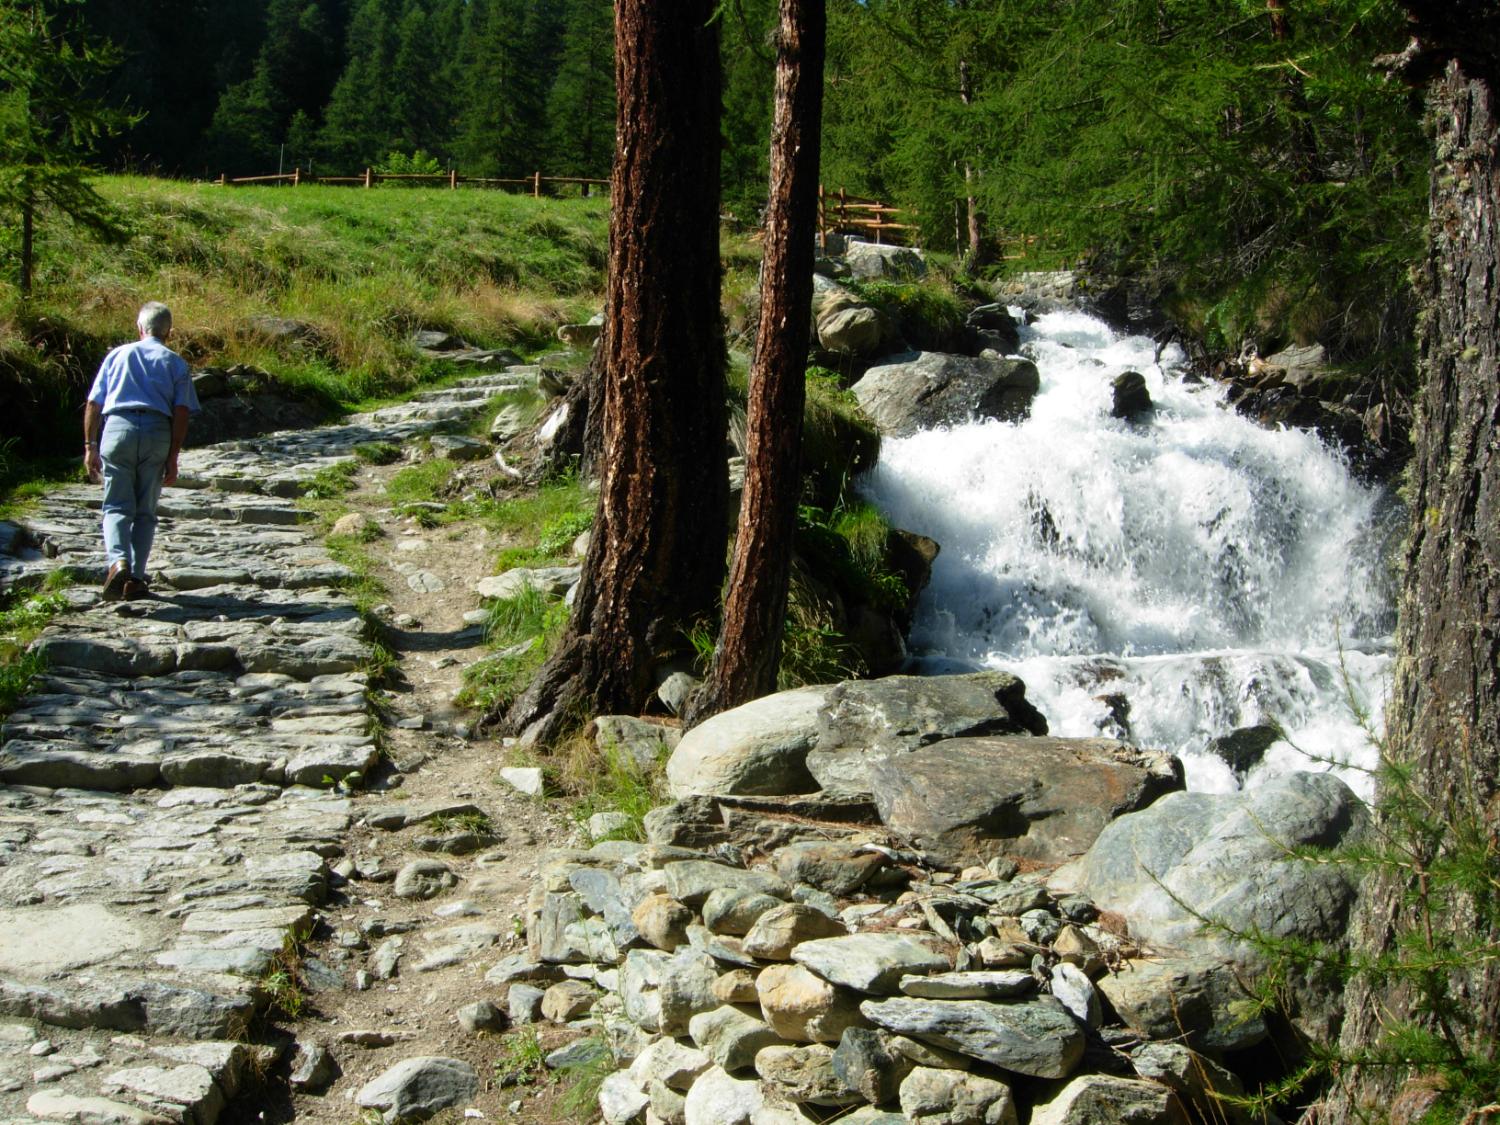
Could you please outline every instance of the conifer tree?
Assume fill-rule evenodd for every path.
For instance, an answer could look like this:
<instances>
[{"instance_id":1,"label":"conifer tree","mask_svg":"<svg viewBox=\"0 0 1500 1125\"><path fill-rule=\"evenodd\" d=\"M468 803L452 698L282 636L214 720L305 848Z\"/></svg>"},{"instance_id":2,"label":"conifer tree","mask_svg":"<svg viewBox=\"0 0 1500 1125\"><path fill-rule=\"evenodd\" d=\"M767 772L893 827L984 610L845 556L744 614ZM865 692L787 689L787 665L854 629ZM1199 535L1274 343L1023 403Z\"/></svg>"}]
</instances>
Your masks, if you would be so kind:
<instances>
[{"instance_id":1,"label":"conifer tree","mask_svg":"<svg viewBox=\"0 0 1500 1125\"><path fill-rule=\"evenodd\" d=\"M530 741L549 742L586 714L636 713L651 691L658 664L683 646L683 629L713 610L724 575L721 529L726 515L724 344L719 308L718 198L719 56L711 0L619 0L616 10L617 147L612 171L610 255L597 401L602 405L599 500L582 578L565 635L533 683L503 716L504 724Z\"/></svg>"},{"instance_id":2,"label":"conifer tree","mask_svg":"<svg viewBox=\"0 0 1500 1125\"><path fill-rule=\"evenodd\" d=\"M613 20L611 0L567 0L558 68L546 101L548 168L564 175L601 178L609 174L614 138Z\"/></svg>"},{"instance_id":3,"label":"conifer tree","mask_svg":"<svg viewBox=\"0 0 1500 1125\"><path fill-rule=\"evenodd\" d=\"M398 25L396 47L390 79L391 109L394 149L409 154L418 150L446 154L450 144L453 98L443 75L444 45L436 35L436 22L421 0L409 0Z\"/></svg>"},{"instance_id":4,"label":"conifer tree","mask_svg":"<svg viewBox=\"0 0 1500 1125\"><path fill-rule=\"evenodd\" d=\"M306 122L319 116L332 88L330 59L336 54L331 23L316 0L272 0L267 11L267 28L250 78L227 89L221 97L209 133L211 158L223 171L261 171L276 164L279 147L287 141L291 122L300 114L303 120L298 137L306 137ZM309 154L293 152L293 162Z\"/></svg>"},{"instance_id":5,"label":"conifer tree","mask_svg":"<svg viewBox=\"0 0 1500 1125\"><path fill-rule=\"evenodd\" d=\"M560 30L551 4L526 0L471 0L461 48L463 102L458 116L456 146L459 163L473 174L519 178L539 169L545 149L545 108L560 45Z\"/></svg>"},{"instance_id":6,"label":"conifer tree","mask_svg":"<svg viewBox=\"0 0 1500 1125\"><path fill-rule=\"evenodd\" d=\"M721 8L725 95L724 99L722 177L726 208L753 224L766 198L776 60L774 34L777 24L777 0L738 0Z\"/></svg>"},{"instance_id":7,"label":"conifer tree","mask_svg":"<svg viewBox=\"0 0 1500 1125\"><path fill-rule=\"evenodd\" d=\"M43 0L0 0L0 211L16 241L4 248L16 260L18 289L22 297L30 296L33 280L37 221L47 213L59 213L105 239L122 236L116 213L88 182L85 162L97 141L121 130L132 120L124 111L101 104L87 93L91 83L118 62L115 49L88 39L76 24L68 27L59 18L59 4Z\"/></svg>"},{"instance_id":8,"label":"conifer tree","mask_svg":"<svg viewBox=\"0 0 1500 1125\"><path fill-rule=\"evenodd\" d=\"M324 158L338 171L354 173L389 152L395 133L390 76L394 69L403 4L398 0L361 0L351 15L347 37L345 66L333 89L318 142Z\"/></svg>"}]
</instances>

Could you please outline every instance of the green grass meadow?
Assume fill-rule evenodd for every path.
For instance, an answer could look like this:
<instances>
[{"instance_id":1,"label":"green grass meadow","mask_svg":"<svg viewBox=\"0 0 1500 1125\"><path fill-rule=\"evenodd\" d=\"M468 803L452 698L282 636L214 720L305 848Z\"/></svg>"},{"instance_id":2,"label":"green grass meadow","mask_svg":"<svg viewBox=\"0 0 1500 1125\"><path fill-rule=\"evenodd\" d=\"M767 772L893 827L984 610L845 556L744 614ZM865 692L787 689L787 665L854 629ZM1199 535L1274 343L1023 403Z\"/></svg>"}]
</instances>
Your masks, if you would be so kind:
<instances>
[{"instance_id":1,"label":"green grass meadow","mask_svg":"<svg viewBox=\"0 0 1500 1125\"><path fill-rule=\"evenodd\" d=\"M607 251L606 199L540 199L494 191L396 187L279 186L225 187L126 177L102 177L95 184L121 215L126 237L116 245L94 242L61 218L45 216L39 228L36 288L30 301L20 300L13 275L0 279L0 392L13 407L0 422L0 440L16 438L16 455L35 459L60 440L71 440L88 382L107 348L134 338L134 312L148 299L171 304L176 322L173 344L195 367L252 364L267 371L275 381L335 409L395 396L442 374L409 350L406 337L418 327L448 331L482 347L510 347L524 354L554 346L556 326L592 315L600 304ZM303 320L316 330L315 345L280 349L254 329L254 318L271 316Z\"/></svg>"}]
</instances>

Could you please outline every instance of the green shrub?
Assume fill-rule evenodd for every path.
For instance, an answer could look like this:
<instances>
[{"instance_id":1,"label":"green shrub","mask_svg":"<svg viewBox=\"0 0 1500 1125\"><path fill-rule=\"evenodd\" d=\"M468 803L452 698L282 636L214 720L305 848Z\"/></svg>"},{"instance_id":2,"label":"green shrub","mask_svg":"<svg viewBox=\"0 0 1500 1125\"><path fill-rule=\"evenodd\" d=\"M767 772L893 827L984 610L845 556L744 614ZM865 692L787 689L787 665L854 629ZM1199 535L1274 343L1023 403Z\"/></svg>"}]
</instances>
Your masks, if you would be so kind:
<instances>
[{"instance_id":1,"label":"green shrub","mask_svg":"<svg viewBox=\"0 0 1500 1125\"><path fill-rule=\"evenodd\" d=\"M877 307L897 325L902 335L911 346L923 350L956 351L964 335L965 307L945 283L935 280L919 283L876 281L856 283L851 286L866 300Z\"/></svg>"}]
</instances>

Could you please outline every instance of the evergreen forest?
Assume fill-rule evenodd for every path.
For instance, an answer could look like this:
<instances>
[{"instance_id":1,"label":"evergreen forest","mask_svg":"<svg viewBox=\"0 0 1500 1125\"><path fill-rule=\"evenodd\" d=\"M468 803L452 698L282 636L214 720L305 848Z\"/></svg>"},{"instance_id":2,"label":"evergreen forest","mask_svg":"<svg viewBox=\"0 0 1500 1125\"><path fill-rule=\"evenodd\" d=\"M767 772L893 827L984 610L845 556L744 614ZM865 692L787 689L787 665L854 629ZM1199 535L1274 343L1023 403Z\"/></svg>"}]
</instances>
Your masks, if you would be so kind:
<instances>
[{"instance_id":1,"label":"evergreen forest","mask_svg":"<svg viewBox=\"0 0 1500 1125\"><path fill-rule=\"evenodd\" d=\"M1403 14L1385 0L831 0L824 166L827 183L918 207L929 244L953 244L956 204L974 198L989 234L1038 235L1068 248L1109 249L1142 268L1191 263L1192 290L1216 289L1231 277L1277 278L1283 301L1305 296L1319 263L1339 271L1334 290L1318 294L1342 338L1367 338L1392 311L1359 286L1389 281L1394 261L1411 259L1424 186L1425 154L1415 95L1383 74L1374 60L1404 45ZM613 133L612 8L605 0L88 0L76 7L91 32L119 46L124 58L108 79L107 99L142 116L98 153L109 168L202 177L288 170L351 172L417 151L476 176L608 175ZM724 182L730 205L749 206L764 192L776 7L768 0L726 0L719 11L724 70Z\"/></svg>"},{"instance_id":2,"label":"evergreen forest","mask_svg":"<svg viewBox=\"0 0 1500 1125\"><path fill-rule=\"evenodd\" d=\"M1404 11L1388 0L829 0L822 175L825 186L899 205L927 248L953 252L969 272L1084 264L1131 279L1210 360L1318 341L1334 362L1382 382L1382 397L1401 398L1411 389L1414 307L1408 273L1420 255L1428 160L1418 92L1379 63L1405 46ZM613 9L607 0L40 0L6 7L49 10L60 33L112 51L91 81L96 102L126 116L128 127L100 131L87 148L95 167L198 180L301 170L316 175L452 170L474 177L607 177L614 143ZM722 65L722 209L753 227L765 200L777 6L769 0L726 0L716 9Z\"/></svg>"}]
</instances>

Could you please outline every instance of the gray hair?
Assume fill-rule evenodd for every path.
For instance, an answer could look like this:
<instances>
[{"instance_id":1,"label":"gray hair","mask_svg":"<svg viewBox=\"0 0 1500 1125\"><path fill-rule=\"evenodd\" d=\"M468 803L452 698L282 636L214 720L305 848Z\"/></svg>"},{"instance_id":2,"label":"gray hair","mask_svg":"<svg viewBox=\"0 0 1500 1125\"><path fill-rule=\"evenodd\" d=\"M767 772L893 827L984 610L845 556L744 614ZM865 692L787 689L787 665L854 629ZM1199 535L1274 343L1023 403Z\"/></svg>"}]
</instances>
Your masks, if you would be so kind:
<instances>
[{"instance_id":1,"label":"gray hair","mask_svg":"<svg viewBox=\"0 0 1500 1125\"><path fill-rule=\"evenodd\" d=\"M160 339L165 337L172 327L172 315L170 309L163 302L151 301L144 305L138 313L137 324L139 331Z\"/></svg>"}]
</instances>

